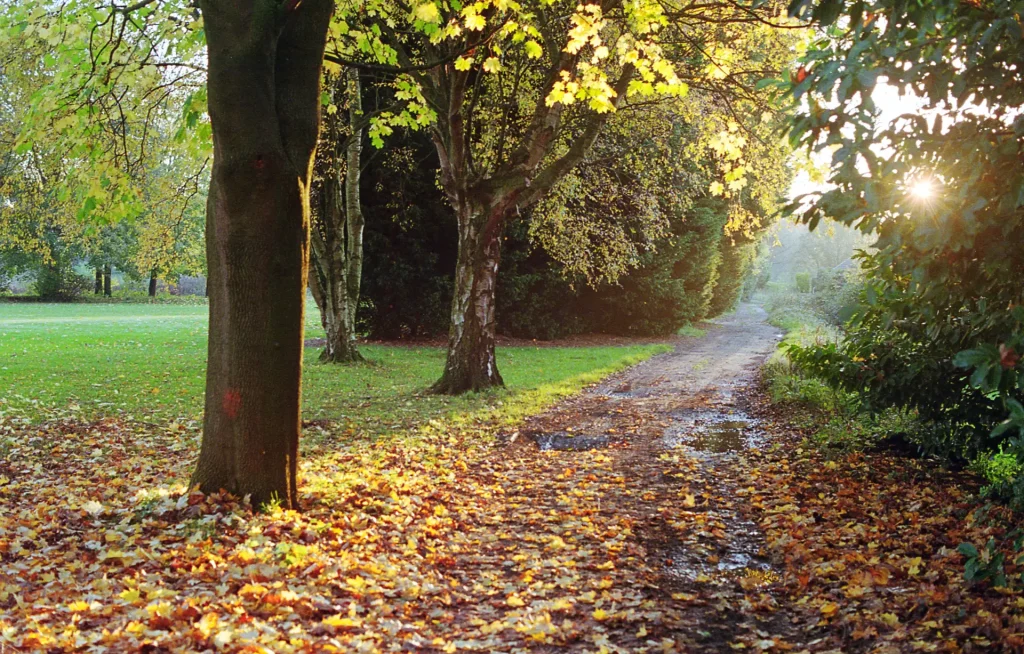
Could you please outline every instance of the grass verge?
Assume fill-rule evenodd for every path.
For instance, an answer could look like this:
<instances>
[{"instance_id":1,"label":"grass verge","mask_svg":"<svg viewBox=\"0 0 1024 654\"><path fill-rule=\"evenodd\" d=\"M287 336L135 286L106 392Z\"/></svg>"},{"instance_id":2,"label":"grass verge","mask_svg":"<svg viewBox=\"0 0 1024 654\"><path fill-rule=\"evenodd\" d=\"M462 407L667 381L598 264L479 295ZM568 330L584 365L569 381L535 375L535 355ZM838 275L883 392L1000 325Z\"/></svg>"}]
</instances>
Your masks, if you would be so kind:
<instances>
[{"instance_id":1,"label":"grass verge","mask_svg":"<svg viewBox=\"0 0 1024 654\"><path fill-rule=\"evenodd\" d=\"M207 334L206 306L106 304L4 304L0 309L0 415L31 422L58 417L85 421L111 416L157 423L193 423L201 417ZM604 377L667 348L657 345L590 347L499 347L498 357L508 388L452 398L422 394L441 372L445 356L442 348L369 345L362 348L371 363L349 367L317 364L318 349L306 350L303 385L303 412L305 420L338 422L344 430L374 435L408 429L427 420L515 422ZM315 312L306 319L310 337L321 335Z\"/></svg>"}]
</instances>

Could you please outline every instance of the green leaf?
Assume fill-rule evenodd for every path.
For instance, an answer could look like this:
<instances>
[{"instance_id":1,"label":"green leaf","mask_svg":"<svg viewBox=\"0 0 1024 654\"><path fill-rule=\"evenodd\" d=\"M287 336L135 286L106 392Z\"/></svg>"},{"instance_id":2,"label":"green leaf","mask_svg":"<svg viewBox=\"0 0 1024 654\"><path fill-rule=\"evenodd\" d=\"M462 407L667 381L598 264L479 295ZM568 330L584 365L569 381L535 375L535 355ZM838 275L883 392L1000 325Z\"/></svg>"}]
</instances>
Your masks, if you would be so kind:
<instances>
[{"instance_id":1,"label":"green leaf","mask_svg":"<svg viewBox=\"0 0 1024 654\"><path fill-rule=\"evenodd\" d=\"M976 558L979 556L979 552L973 544L964 542L957 547L957 551L966 557L971 558Z\"/></svg>"}]
</instances>

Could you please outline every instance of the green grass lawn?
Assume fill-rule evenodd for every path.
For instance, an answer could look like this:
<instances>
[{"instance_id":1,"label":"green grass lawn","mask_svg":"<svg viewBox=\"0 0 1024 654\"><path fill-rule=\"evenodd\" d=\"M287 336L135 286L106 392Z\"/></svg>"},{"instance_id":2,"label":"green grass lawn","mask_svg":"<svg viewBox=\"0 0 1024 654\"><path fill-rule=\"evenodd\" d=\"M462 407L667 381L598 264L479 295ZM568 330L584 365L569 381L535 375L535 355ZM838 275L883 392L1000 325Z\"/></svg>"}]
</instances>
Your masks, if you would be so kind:
<instances>
[{"instance_id":1,"label":"green grass lawn","mask_svg":"<svg viewBox=\"0 0 1024 654\"><path fill-rule=\"evenodd\" d=\"M0 303L0 416L37 420L65 415L84 418L119 415L152 422L194 421L201 417L207 334L207 307L176 305ZM406 428L436 416L456 420L488 416L514 421L587 384L666 348L656 345L617 347L499 347L498 358L508 389L453 398L424 395L422 391L440 375L445 356L441 348L369 345L362 348L371 363L353 366L316 364L317 349L306 351L303 390L303 411L306 419L341 421L364 432L379 433ZM307 316L307 337L322 336L315 310Z\"/></svg>"}]
</instances>

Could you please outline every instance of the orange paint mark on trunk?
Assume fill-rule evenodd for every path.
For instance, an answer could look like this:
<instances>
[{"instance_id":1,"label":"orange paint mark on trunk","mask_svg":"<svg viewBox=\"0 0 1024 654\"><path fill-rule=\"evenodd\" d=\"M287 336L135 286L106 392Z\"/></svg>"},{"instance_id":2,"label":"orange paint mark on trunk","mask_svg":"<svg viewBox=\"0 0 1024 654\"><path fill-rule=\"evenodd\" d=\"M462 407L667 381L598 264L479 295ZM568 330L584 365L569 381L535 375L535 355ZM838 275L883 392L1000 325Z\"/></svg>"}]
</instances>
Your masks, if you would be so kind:
<instances>
[{"instance_id":1,"label":"orange paint mark on trunk","mask_svg":"<svg viewBox=\"0 0 1024 654\"><path fill-rule=\"evenodd\" d=\"M222 406L223 410L228 417L232 419L236 418L240 409L241 403L241 396L240 392L234 389L228 389L225 393L222 400Z\"/></svg>"}]
</instances>

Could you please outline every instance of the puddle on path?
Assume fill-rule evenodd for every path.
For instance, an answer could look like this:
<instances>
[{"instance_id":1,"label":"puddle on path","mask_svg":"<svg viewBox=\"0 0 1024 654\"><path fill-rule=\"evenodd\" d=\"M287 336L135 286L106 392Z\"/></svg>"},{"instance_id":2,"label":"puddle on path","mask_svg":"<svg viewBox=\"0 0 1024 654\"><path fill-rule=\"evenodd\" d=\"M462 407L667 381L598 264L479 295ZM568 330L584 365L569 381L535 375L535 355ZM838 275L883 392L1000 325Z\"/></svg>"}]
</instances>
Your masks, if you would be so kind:
<instances>
[{"instance_id":1,"label":"puddle on path","mask_svg":"<svg viewBox=\"0 0 1024 654\"><path fill-rule=\"evenodd\" d=\"M746 590L769 586L778 581L780 576L763 552L763 535L755 524L741 517L734 508L720 507L713 510L722 530L716 539L700 538L693 542L680 542L667 550L664 566L666 576L689 583L727 584L737 582ZM756 420L741 412L732 410L727 405L719 408L711 407L672 413L672 425L666 428L661 439L662 446L668 448L685 448L698 458L710 462L714 460L714 455L738 452L759 447L763 444L765 437Z\"/></svg>"},{"instance_id":2,"label":"puddle on path","mask_svg":"<svg viewBox=\"0 0 1024 654\"><path fill-rule=\"evenodd\" d=\"M604 392L603 395L610 399L633 399L650 397L653 393L650 389L642 387L635 389L625 385Z\"/></svg>"},{"instance_id":3,"label":"puddle on path","mask_svg":"<svg viewBox=\"0 0 1024 654\"><path fill-rule=\"evenodd\" d=\"M781 578L762 550L763 538L755 525L747 520L735 519L728 522L729 539L725 546L691 545L680 544L670 549L664 563L667 576L684 581L699 583L726 583L736 580L745 588L758 588L770 585Z\"/></svg>"},{"instance_id":4,"label":"puddle on path","mask_svg":"<svg viewBox=\"0 0 1024 654\"><path fill-rule=\"evenodd\" d=\"M607 436L575 434L564 432L542 433L531 436L541 451L580 451L598 449L609 447L612 443L618 442Z\"/></svg>"},{"instance_id":5,"label":"puddle on path","mask_svg":"<svg viewBox=\"0 0 1024 654\"><path fill-rule=\"evenodd\" d=\"M720 584L738 580L744 588L762 588L779 581L781 577L768 561L740 552L732 552L720 557L717 562L706 561L702 562L687 560L687 550L680 549L670 553L674 557L666 560L665 567L666 575L687 582Z\"/></svg>"},{"instance_id":6,"label":"puddle on path","mask_svg":"<svg viewBox=\"0 0 1024 654\"><path fill-rule=\"evenodd\" d=\"M723 453L734 452L758 447L762 441L762 435L758 429L756 421L741 413L729 413L710 410L683 413L674 415L674 424L665 430L662 440L663 446L669 448L684 447L703 452L714 453Z\"/></svg>"}]
</instances>

